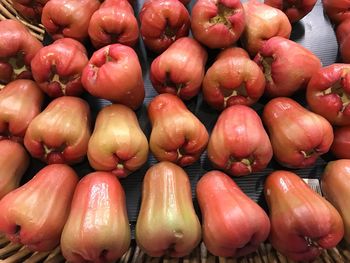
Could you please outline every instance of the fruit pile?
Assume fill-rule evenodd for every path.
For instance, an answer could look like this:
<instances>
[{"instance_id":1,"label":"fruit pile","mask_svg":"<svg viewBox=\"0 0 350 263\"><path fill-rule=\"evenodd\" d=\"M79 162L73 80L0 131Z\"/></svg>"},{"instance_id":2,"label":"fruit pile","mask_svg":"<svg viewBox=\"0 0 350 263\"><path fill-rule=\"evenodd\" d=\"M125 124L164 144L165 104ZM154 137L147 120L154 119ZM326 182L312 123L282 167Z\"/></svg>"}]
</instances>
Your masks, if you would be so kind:
<instances>
[{"instance_id":1,"label":"fruit pile","mask_svg":"<svg viewBox=\"0 0 350 263\"><path fill-rule=\"evenodd\" d=\"M144 173L142 193L136 225L135 239L139 247L151 257L182 257L188 255L203 240L211 254L222 257L240 257L256 251L268 238L275 249L290 259L298 261L314 260L325 249L334 248L343 238L350 243L350 224L348 200L350 193L350 65L338 63L323 67L319 58L308 49L291 40L292 23L296 23L313 9L317 0L265 0L264 4L256 0L196 0L190 13L185 6L189 1L169 0L147 0L136 17L131 3L126 0L33 0L13 0L13 7L23 16L32 21L41 21L53 41L45 46L33 36L23 24L16 20L0 21L0 231L13 242L22 244L34 251L48 251L60 244L64 257L70 262L111 262L121 258L130 246L131 234L125 195L121 182L145 166L149 169ZM324 9L336 27L343 63L349 62L350 36L350 2L343 0L324 0ZM267 168L273 157L284 170L277 170L268 175L264 184L264 194L268 207L268 213L245 194L231 177L253 176ZM329 151L340 160L329 162L322 176L321 186L325 198L313 191L292 169L314 166L318 158ZM195 209L188 175L183 168L197 164L206 151L211 166L196 183L196 192L201 218ZM199 96L203 97L203 108L220 113L211 131L188 107L188 102ZM140 36L153 60L146 77L136 46ZM31 180L20 186L21 179L34 159L46 165ZM136 112L146 103L151 131L149 135L141 126ZM148 77L158 95L145 103L144 79ZM94 116L89 105L92 98L110 101ZM76 164L87 162L94 171L79 178ZM301 105L291 97L297 93L306 98L307 106ZM263 101L265 105L260 116L251 106ZM151 155L159 162L148 168L147 162ZM95 50L90 57L88 50L92 45Z\"/></svg>"}]
</instances>

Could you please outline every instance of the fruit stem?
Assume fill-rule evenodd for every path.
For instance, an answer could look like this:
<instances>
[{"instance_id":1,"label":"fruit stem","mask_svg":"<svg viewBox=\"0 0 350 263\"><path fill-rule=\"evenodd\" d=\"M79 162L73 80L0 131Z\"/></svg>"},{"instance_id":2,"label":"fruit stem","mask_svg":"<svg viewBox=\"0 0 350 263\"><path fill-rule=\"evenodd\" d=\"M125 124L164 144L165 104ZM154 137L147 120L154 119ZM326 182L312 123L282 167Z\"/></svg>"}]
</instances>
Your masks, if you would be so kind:
<instances>
[{"instance_id":1,"label":"fruit stem","mask_svg":"<svg viewBox=\"0 0 350 263\"><path fill-rule=\"evenodd\" d=\"M228 27L230 29L232 29L232 25L230 21L229 22L228 17L232 16L234 14L234 10L225 6L225 5L221 4L220 2L217 6L218 10L217 16L210 18L209 22L213 24L219 24L221 23Z\"/></svg>"},{"instance_id":2,"label":"fruit stem","mask_svg":"<svg viewBox=\"0 0 350 263\"><path fill-rule=\"evenodd\" d=\"M263 57L261 60L261 64L262 64L265 77L268 82L273 83L272 73L271 68L272 62L275 60L271 57Z\"/></svg>"}]
</instances>

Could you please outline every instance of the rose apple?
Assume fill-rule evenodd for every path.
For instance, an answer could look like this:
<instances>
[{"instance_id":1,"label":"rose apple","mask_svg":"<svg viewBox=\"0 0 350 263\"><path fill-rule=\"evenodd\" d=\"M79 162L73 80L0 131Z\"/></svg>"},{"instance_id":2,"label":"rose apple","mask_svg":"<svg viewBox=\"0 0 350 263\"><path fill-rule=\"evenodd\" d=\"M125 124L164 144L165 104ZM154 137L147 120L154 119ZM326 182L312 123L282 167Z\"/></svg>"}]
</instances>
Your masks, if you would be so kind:
<instances>
[{"instance_id":1,"label":"rose apple","mask_svg":"<svg viewBox=\"0 0 350 263\"><path fill-rule=\"evenodd\" d=\"M203 95L204 99L209 105L218 110L222 110L233 105L240 104L249 106L257 102L264 92L265 86L265 78L262 71L254 61L250 60L248 53L240 48L235 47L233 48L229 48L221 52L215 62L207 71L203 81Z\"/></svg>"},{"instance_id":2,"label":"rose apple","mask_svg":"<svg viewBox=\"0 0 350 263\"><path fill-rule=\"evenodd\" d=\"M338 24L347 19L350 18L350 11L349 13L350 5L350 0L322 0L324 10L330 19L333 23Z\"/></svg>"},{"instance_id":3,"label":"rose apple","mask_svg":"<svg viewBox=\"0 0 350 263\"><path fill-rule=\"evenodd\" d=\"M335 155L336 158L341 159L350 159L350 126L344 126L342 127L335 127L334 130L334 140L331 149L332 154Z\"/></svg>"},{"instance_id":4,"label":"rose apple","mask_svg":"<svg viewBox=\"0 0 350 263\"><path fill-rule=\"evenodd\" d=\"M94 132L93 132L89 142L87 155L91 166L96 170L111 171L119 177L125 177L130 173L138 169L147 161L148 155L148 142L146 137L139 125L137 117L133 111L124 105L117 104L104 107L99 113L96 120Z\"/></svg>"},{"instance_id":5,"label":"rose apple","mask_svg":"<svg viewBox=\"0 0 350 263\"><path fill-rule=\"evenodd\" d=\"M87 53L83 45L79 42L70 38L64 38L55 41L53 44L43 47L34 57L31 63L33 77L43 91L51 97L68 96L79 96L83 91L81 80L81 75L84 68L87 65L88 61Z\"/></svg>"},{"instance_id":6,"label":"rose apple","mask_svg":"<svg viewBox=\"0 0 350 263\"><path fill-rule=\"evenodd\" d=\"M6 20L0 21L0 86L5 85L11 81L18 78L31 78L30 65L31 61L35 55L42 47L41 42L35 38L23 24L17 20Z\"/></svg>"},{"instance_id":7,"label":"rose apple","mask_svg":"<svg viewBox=\"0 0 350 263\"><path fill-rule=\"evenodd\" d=\"M0 200L7 194L18 187L21 179L24 174L29 166L30 158L23 146L18 143L8 140L0 140L0 193Z\"/></svg>"},{"instance_id":8,"label":"rose apple","mask_svg":"<svg viewBox=\"0 0 350 263\"><path fill-rule=\"evenodd\" d=\"M339 50L341 58L344 63L350 63L350 15L349 18L344 20L337 28L336 30L336 34L339 45Z\"/></svg>"},{"instance_id":9,"label":"rose apple","mask_svg":"<svg viewBox=\"0 0 350 263\"><path fill-rule=\"evenodd\" d=\"M7 238L13 242L23 244L28 248L35 251L49 251L55 248L59 243L62 230L67 219L74 190L78 181L78 177L71 167L61 164L56 164L47 166L37 173L29 182L6 195L0 202L0 231L6 234Z\"/></svg>"},{"instance_id":10,"label":"rose apple","mask_svg":"<svg viewBox=\"0 0 350 263\"><path fill-rule=\"evenodd\" d=\"M312 111L323 116L331 123L337 125L350 125L350 107L348 106L350 102L350 65L346 64L334 64L318 70L312 77L308 85L306 96L308 104Z\"/></svg>"},{"instance_id":11,"label":"rose apple","mask_svg":"<svg viewBox=\"0 0 350 263\"><path fill-rule=\"evenodd\" d=\"M160 53L167 49L169 46L179 38L188 36L190 25L190 16L185 6L179 0L149 0L144 3L139 15L141 25L140 28L142 38L146 46L155 53Z\"/></svg>"},{"instance_id":12,"label":"rose apple","mask_svg":"<svg viewBox=\"0 0 350 263\"><path fill-rule=\"evenodd\" d=\"M202 229L204 242L209 251L216 256L225 257L239 257L244 256L257 250L262 242L266 240L269 234L270 228L270 221L263 209L246 195L242 191L232 179L222 172L216 171L212 171L207 173L198 181L196 189L198 200L202 214Z\"/></svg>"},{"instance_id":13,"label":"rose apple","mask_svg":"<svg viewBox=\"0 0 350 263\"><path fill-rule=\"evenodd\" d=\"M109 100L116 103L121 103L135 110L142 104L145 96L145 93L141 66L137 55L133 49L127 46L120 44L114 44L102 48L95 52L91 58L88 64L83 71L82 76L82 82L85 89L92 95L101 98Z\"/></svg>"},{"instance_id":14,"label":"rose apple","mask_svg":"<svg viewBox=\"0 0 350 263\"><path fill-rule=\"evenodd\" d=\"M193 35L198 41L212 49L217 48L223 48L231 46L240 38L245 26L245 17L243 7L239 0L198 0L193 7L191 15L191 27Z\"/></svg>"},{"instance_id":15,"label":"rose apple","mask_svg":"<svg viewBox=\"0 0 350 263\"><path fill-rule=\"evenodd\" d=\"M322 178L321 185L322 191L327 200L337 209L341 216L343 220L345 232L344 239L350 244L350 215L349 213L350 209L349 205L350 191L350 160L346 159L342 159L334 161L328 163L323 173Z\"/></svg>"},{"instance_id":16,"label":"rose apple","mask_svg":"<svg viewBox=\"0 0 350 263\"><path fill-rule=\"evenodd\" d=\"M73 38L79 41L84 41L88 36L88 30L90 19L94 12L99 8L100 4L99 0L50 0L44 7L42 13L42 18L41 20L46 30L55 40L66 37Z\"/></svg>"},{"instance_id":17,"label":"rose apple","mask_svg":"<svg viewBox=\"0 0 350 263\"><path fill-rule=\"evenodd\" d=\"M196 40L186 37L177 40L164 52L160 55L152 62L150 70L150 79L154 88L155 88L158 93L170 93L178 96L184 100L189 100L199 93L205 72L205 66L207 59L207 52Z\"/></svg>"},{"instance_id":18,"label":"rose apple","mask_svg":"<svg viewBox=\"0 0 350 263\"><path fill-rule=\"evenodd\" d=\"M138 39L139 32L137 20L134 15L134 11L132 7L127 0L105 0L97 11L95 11L91 18L89 25L88 31L91 41L95 48L101 48L101 47L116 43L120 43L125 45L134 46Z\"/></svg>"},{"instance_id":19,"label":"rose apple","mask_svg":"<svg viewBox=\"0 0 350 263\"><path fill-rule=\"evenodd\" d=\"M148 113L152 126L152 131L150 137L150 150L158 161L170 161L178 164L181 166L186 166L192 164L197 161L207 145L209 136L205 127L195 115L187 109L185 104L177 97L171 94L162 94L155 97L150 103L148 109Z\"/></svg>"},{"instance_id":20,"label":"rose apple","mask_svg":"<svg viewBox=\"0 0 350 263\"><path fill-rule=\"evenodd\" d=\"M291 33L292 28L287 16L280 10L265 4L261 3L257 0L250 0L243 4L246 20L246 26L241 38L243 45L248 52L251 56L255 56L267 40L275 36L281 36L279 37L289 38Z\"/></svg>"},{"instance_id":21,"label":"rose apple","mask_svg":"<svg viewBox=\"0 0 350 263\"><path fill-rule=\"evenodd\" d=\"M61 237L61 245L62 253L69 262L114 262L118 259L128 250L130 243L130 229L126 207L125 193L119 181L113 174L105 172L95 172L85 176L78 184L74 193L70 212Z\"/></svg>"},{"instance_id":22,"label":"rose apple","mask_svg":"<svg viewBox=\"0 0 350 263\"><path fill-rule=\"evenodd\" d=\"M299 44L293 41L280 37L273 37L267 41L259 51L254 60L261 68L265 74L266 82L265 93L270 97L275 97L290 96L297 91L305 88L313 75L320 69L322 65L320 59L310 51Z\"/></svg>"},{"instance_id":23,"label":"rose apple","mask_svg":"<svg viewBox=\"0 0 350 263\"><path fill-rule=\"evenodd\" d=\"M55 163L65 163L70 164L77 163L83 160L87 152L89 137L90 139L90 110L88 104L80 98L66 96L55 99L51 102L44 111L35 117L30 124L24 138L24 144L32 156L50 164Z\"/></svg>"},{"instance_id":24,"label":"rose apple","mask_svg":"<svg viewBox=\"0 0 350 263\"><path fill-rule=\"evenodd\" d=\"M137 220L135 233L138 246L151 257L160 257L166 255L173 257L182 257L189 254L199 243L201 239L201 226L193 206L191 188L188 176L182 168L170 162L161 162L151 167L147 172L143 180L142 198L140 210Z\"/></svg>"},{"instance_id":25,"label":"rose apple","mask_svg":"<svg viewBox=\"0 0 350 263\"><path fill-rule=\"evenodd\" d=\"M30 80L20 79L7 84L4 89L0 93L0 139L6 138L16 141L22 142L28 127L33 118L35 118L41 111L43 103L44 97L43 93L34 81Z\"/></svg>"},{"instance_id":26,"label":"rose apple","mask_svg":"<svg viewBox=\"0 0 350 263\"><path fill-rule=\"evenodd\" d=\"M36 22L40 22L41 18L42 10L45 5L49 0L12 0L12 6L24 17L32 21Z\"/></svg>"},{"instance_id":27,"label":"rose apple","mask_svg":"<svg viewBox=\"0 0 350 263\"><path fill-rule=\"evenodd\" d=\"M264 3L273 7L277 8L281 10L286 14L290 21L292 23L296 22L300 20L309 13L311 12L315 5L317 1L318 0L265 0Z\"/></svg>"},{"instance_id":28,"label":"rose apple","mask_svg":"<svg viewBox=\"0 0 350 263\"><path fill-rule=\"evenodd\" d=\"M237 176L241 176L260 171L266 167L272 158L272 149L271 144L260 118L254 110L244 105L233 105L222 112L215 125L209 140L208 149L208 157L215 167L223 170L231 175Z\"/></svg>"},{"instance_id":29,"label":"rose apple","mask_svg":"<svg viewBox=\"0 0 350 263\"><path fill-rule=\"evenodd\" d=\"M273 99L265 105L263 116L263 121L268 130L273 149L275 159L283 166L293 168L311 167L316 161L318 157L328 151L333 141L333 134L332 127L326 119L319 115L309 111L293 100L289 98L280 97Z\"/></svg>"},{"instance_id":30,"label":"rose apple","mask_svg":"<svg viewBox=\"0 0 350 263\"><path fill-rule=\"evenodd\" d=\"M275 249L289 258L295 261L309 262L316 258L321 252L322 248L328 249L336 246L342 240L344 233L344 229L342 220L339 214L331 204L311 189L302 179L292 172L284 171L275 171L267 177L264 188L265 196L270 212L271 230L269 239Z\"/></svg>"}]
</instances>

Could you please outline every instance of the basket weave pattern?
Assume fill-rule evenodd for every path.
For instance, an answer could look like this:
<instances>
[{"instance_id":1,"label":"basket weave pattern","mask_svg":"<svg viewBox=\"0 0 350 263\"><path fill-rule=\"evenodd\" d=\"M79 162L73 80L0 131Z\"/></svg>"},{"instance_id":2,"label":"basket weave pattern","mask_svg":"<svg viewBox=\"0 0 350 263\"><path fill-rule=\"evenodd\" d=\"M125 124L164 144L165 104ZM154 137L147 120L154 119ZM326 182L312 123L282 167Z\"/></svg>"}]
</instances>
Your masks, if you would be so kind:
<instances>
[{"instance_id":1,"label":"basket weave pattern","mask_svg":"<svg viewBox=\"0 0 350 263\"><path fill-rule=\"evenodd\" d=\"M44 36L45 32L44 26L40 24L34 24L19 15L17 11L12 7L12 1L10 0L0 0L0 20L11 19L17 19L27 27L33 35L41 41L43 41Z\"/></svg>"}]
</instances>

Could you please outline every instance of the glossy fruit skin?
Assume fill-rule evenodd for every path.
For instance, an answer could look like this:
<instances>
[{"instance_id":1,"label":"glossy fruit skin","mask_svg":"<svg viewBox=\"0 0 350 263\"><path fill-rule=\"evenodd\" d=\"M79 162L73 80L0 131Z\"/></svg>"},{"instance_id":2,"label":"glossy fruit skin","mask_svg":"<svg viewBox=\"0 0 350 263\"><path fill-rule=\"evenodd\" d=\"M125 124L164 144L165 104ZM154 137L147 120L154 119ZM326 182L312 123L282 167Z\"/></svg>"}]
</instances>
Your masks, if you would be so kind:
<instances>
[{"instance_id":1,"label":"glossy fruit skin","mask_svg":"<svg viewBox=\"0 0 350 263\"><path fill-rule=\"evenodd\" d=\"M242 49L237 47L233 47L224 50L219 53L218 57L212 66L207 71L203 80L202 88L204 100L215 109L222 110L230 106L239 104L248 106L257 102L264 92L265 86L265 78L262 71L254 61L250 60L248 53Z\"/></svg>"},{"instance_id":2,"label":"glossy fruit skin","mask_svg":"<svg viewBox=\"0 0 350 263\"><path fill-rule=\"evenodd\" d=\"M15 189L19 186L21 178L29 167L30 159L25 149L21 144L8 140L0 140L0 175L0 200L7 194Z\"/></svg>"},{"instance_id":3,"label":"glossy fruit skin","mask_svg":"<svg viewBox=\"0 0 350 263\"><path fill-rule=\"evenodd\" d=\"M99 8L100 4L99 0L50 0L44 7L42 13L42 17L41 21L44 26L46 30L51 36L55 40L62 38L67 37L75 39L79 41L84 41L88 36L88 30L90 19L94 12Z\"/></svg>"},{"instance_id":4,"label":"glossy fruit skin","mask_svg":"<svg viewBox=\"0 0 350 263\"><path fill-rule=\"evenodd\" d=\"M83 91L83 87L81 81L81 77L82 71L88 62L87 52L84 46L79 42L70 38L64 38L56 40L53 44L44 47L35 55L31 63L33 77L43 91L51 97L68 96L79 96Z\"/></svg>"},{"instance_id":5,"label":"glossy fruit skin","mask_svg":"<svg viewBox=\"0 0 350 263\"><path fill-rule=\"evenodd\" d=\"M12 6L24 17L32 21L36 22L40 22L41 18L42 10L45 5L49 0L12 0Z\"/></svg>"},{"instance_id":6,"label":"glossy fruit skin","mask_svg":"<svg viewBox=\"0 0 350 263\"><path fill-rule=\"evenodd\" d=\"M344 238L349 244L350 240L350 224L349 203L348 201L350 197L350 160L346 159L342 159L334 161L328 163L323 173L322 178L321 184L322 192L327 200L335 207L340 214L343 220L345 233Z\"/></svg>"},{"instance_id":7,"label":"glossy fruit skin","mask_svg":"<svg viewBox=\"0 0 350 263\"><path fill-rule=\"evenodd\" d=\"M263 126L260 118L254 110L244 105L233 105L222 112L217 121L211 134L207 150L209 159L214 166L234 176L242 176L263 170L268 164L272 157L272 149L270 141L266 132Z\"/></svg>"},{"instance_id":8,"label":"glossy fruit skin","mask_svg":"<svg viewBox=\"0 0 350 263\"><path fill-rule=\"evenodd\" d=\"M323 116L332 124L341 126L350 125L350 107L348 107L350 94L350 65L346 64L332 64L332 65L322 68L313 75L308 85L306 96L308 104L312 111Z\"/></svg>"},{"instance_id":9,"label":"glossy fruit skin","mask_svg":"<svg viewBox=\"0 0 350 263\"><path fill-rule=\"evenodd\" d=\"M267 40L275 36L283 37L288 39L290 36L292 28L287 16L280 10L265 4L261 3L257 0L250 0L243 4L246 20L246 26L241 38L242 43L245 48L253 58L258 52Z\"/></svg>"},{"instance_id":10,"label":"glossy fruit skin","mask_svg":"<svg viewBox=\"0 0 350 263\"><path fill-rule=\"evenodd\" d=\"M350 159L350 131L350 126L345 126L341 127L335 127L334 130L334 140L331 149L332 154L338 159Z\"/></svg>"},{"instance_id":11,"label":"glossy fruit skin","mask_svg":"<svg viewBox=\"0 0 350 263\"><path fill-rule=\"evenodd\" d=\"M344 233L344 229L342 220L339 214L333 206L326 200L311 189L300 177L293 173L288 171L275 171L267 177L264 188L265 196L270 212L271 230L269 239L274 248L289 258L296 261L311 261L317 257L321 252L321 248L329 249L334 247L342 240Z\"/></svg>"},{"instance_id":12,"label":"glossy fruit skin","mask_svg":"<svg viewBox=\"0 0 350 263\"><path fill-rule=\"evenodd\" d=\"M105 0L97 11L95 11L90 20L89 25L88 32L92 43L94 47L98 49L111 44L118 43L130 46L134 46L138 39L139 31L138 24L137 20L134 15L134 11L132 7L127 0Z\"/></svg>"},{"instance_id":13,"label":"glossy fruit skin","mask_svg":"<svg viewBox=\"0 0 350 263\"><path fill-rule=\"evenodd\" d=\"M312 76L320 69L322 65L320 59L310 51L299 44L293 41L280 37L274 37L265 42L265 43L259 51L254 60L258 64L265 74L266 82L265 93L270 97L277 97L290 96L300 90L305 89Z\"/></svg>"},{"instance_id":14,"label":"glossy fruit skin","mask_svg":"<svg viewBox=\"0 0 350 263\"><path fill-rule=\"evenodd\" d=\"M82 82L85 89L93 96L109 100L115 103L119 103L127 106L135 110L140 107L143 102L145 95L144 85L142 75L142 69L137 55L133 49L127 46L120 44L112 44L96 51L91 58L88 64L83 71L82 76Z\"/></svg>"},{"instance_id":15,"label":"glossy fruit skin","mask_svg":"<svg viewBox=\"0 0 350 263\"><path fill-rule=\"evenodd\" d=\"M150 70L150 79L153 86L158 93L168 93L176 95L185 100L191 99L199 93L205 72L205 66L208 56L206 51L196 40L186 37L177 40L165 51L152 62Z\"/></svg>"},{"instance_id":16,"label":"glossy fruit skin","mask_svg":"<svg viewBox=\"0 0 350 263\"><path fill-rule=\"evenodd\" d=\"M207 173L198 181L196 190L198 200L202 214L202 230L204 243L209 251L216 256L225 257L240 257L251 253L257 250L261 243L265 241L268 237L270 229L270 221L263 209L246 195L244 193L230 177L223 173L218 171L212 171Z\"/></svg>"},{"instance_id":17,"label":"glossy fruit skin","mask_svg":"<svg viewBox=\"0 0 350 263\"><path fill-rule=\"evenodd\" d=\"M59 243L62 230L67 219L75 187L78 182L78 178L73 169L68 166L61 164L55 164L47 166L41 170L27 183L6 195L0 202L0 208L2 212L0 215L0 231L4 233L10 241L23 244L28 248L34 251L49 251L55 248Z\"/></svg>"},{"instance_id":18,"label":"glossy fruit skin","mask_svg":"<svg viewBox=\"0 0 350 263\"><path fill-rule=\"evenodd\" d=\"M136 114L132 110L125 106L120 104L115 104L103 108L99 113L96 120L94 132L92 134L89 143L87 156L90 164L95 170L110 171L119 177L126 177L128 174L137 170L147 161L149 148L147 139L140 127L138 121Z\"/></svg>"},{"instance_id":19,"label":"glossy fruit skin","mask_svg":"<svg viewBox=\"0 0 350 263\"><path fill-rule=\"evenodd\" d=\"M336 34L339 45L339 50L341 58L343 63L350 63L350 16L347 20L346 18L340 25L339 24L336 30ZM350 6L350 1L349 3L349 8Z\"/></svg>"},{"instance_id":20,"label":"glossy fruit skin","mask_svg":"<svg viewBox=\"0 0 350 263\"><path fill-rule=\"evenodd\" d=\"M36 39L22 23L16 20L7 19L7 20L0 21L0 88L15 79L31 79L32 75L31 76L30 65L31 61L35 55L42 47L42 45L40 41Z\"/></svg>"},{"instance_id":21,"label":"glossy fruit skin","mask_svg":"<svg viewBox=\"0 0 350 263\"><path fill-rule=\"evenodd\" d=\"M212 49L219 48L224 48L232 46L240 37L245 27L245 16L242 4L239 0L199 0L193 5L191 16L191 27L194 37L202 44Z\"/></svg>"},{"instance_id":22,"label":"glossy fruit skin","mask_svg":"<svg viewBox=\"0 0 350 263\"><path fill-rule=\"evenodd\" d=\"M176 96L171 94L162 94L155 97L148 106L148 115L152 125L152 129L150 137L150 150L158 161L168 161L173 162L181 166L186 166L192 164L198 160L205 149L208 142L209 136L205 126L201 122L194 114L187 109L185 104Z\"/></svg>"},{"instance_id":23,"label":"glossy fruit skin","mask_svg":"<svg viewBox=\"0 0 350 263\"><path fill-rule=\"evenodd\" d=\"M160 53L164 51L179 38L188 36L190 27L190 16L185 6L179 0L147 0L144 4L139 14L140 24L140 33L145 44L152 52Z\"/></svg>"},{"instance_id":24,"label":"glossy fruit skin","mask_svg":"<svg viewBox=\"0 0 350 263\"><path fill-rule=\"evenodd\" d=\"M330 19L333 23L338 24L349 18L350 18L350 14L349 10L350 6L350 1L348 0L322 0L324 10Z\"/></svg>"},{"instance_id":25,"label":"glossy fruit skin","mask_svg":"<svg viewBox=\"0 0 350 263\"><path fill-rule=\"evenodd\" d=\"M74 193L70 212L61 237L61 247L63 256L70 262L75 263L94 262L98 263L109 262L113 262L122 257L129 247L131 239L129 222L126 207L125 193L119 181L113 174L105 172L95 172L87 175L79 182Z\"/></svg>"},{"instance_id":26,"label":"glossy fruit skin","mask_svg":"<svg viewBox=\"0 0 350 263\"><path fill-rule=\"evenodd\" d=\"M302 168L312 166L316 161L318 157L328 151L333 141L333 132L332 127L326 119L319 115L309 111L292 99L283 97L279 97L271 100L265 106L262 118L265 125L268 131L273 149L274 157L281 165L291 168Z\"/></svg>"},{"instance_id":27,"label":"glossy fruit skin","mask_svg":"<svg viewBox=\"0 0 350 263\"><path fill-rule=\"evenodd\" d=\"M309 13L311 12L315 5L317 1L318 0L303 0L299 1L291 0L265 0L264 3L273 7L277 8L281 10L286 14L288 18L291 23L294 23L300 20Z\"/></svg>"},{"instance_id":28,"label":"glossy fruit skin","mask_svg":"<svg viewBox=\"0 0 350 263\"><path fill-rule=\"evenodd\" d=\"M9 139L20 142L22 143L27 129L30 123L41 111L43 103L44 97L43 93L34 81L21 79L10 82L0 92L0 139Z\"/></svg>"},{"instance_id":29,"label":"glossy fruit skin","mask_svg":"<svg viewBox=\"0 0 350 263\"><path fill-rule=\"evenodd\" d=\"M24 138L24 145L33 157L49 164L58 163L74 164L82 161L87 153L88 144L90 137L90 112L89 105L82 99L68 96L64 96L54 100L47 106L45 110L35 117L30 124Z\"/></svg>"},{"instance_id":30,"label":"glossy fruit skin","mask_svg":"<svg viewBox=\"0 0 350 263\"><path fill-rule=\"evenodd\" d=\"M144 178L143 185L141 206L136 225L136 242L141 249L150 256L155 257L160 257L166 255L173 257L182 257L189 254L199 243L201 239L201 228L200 223L193 207L190 183L187 175L183 169L173 163L167 162L160 162L149 169Z\"/></svg>"}]
</instances>

